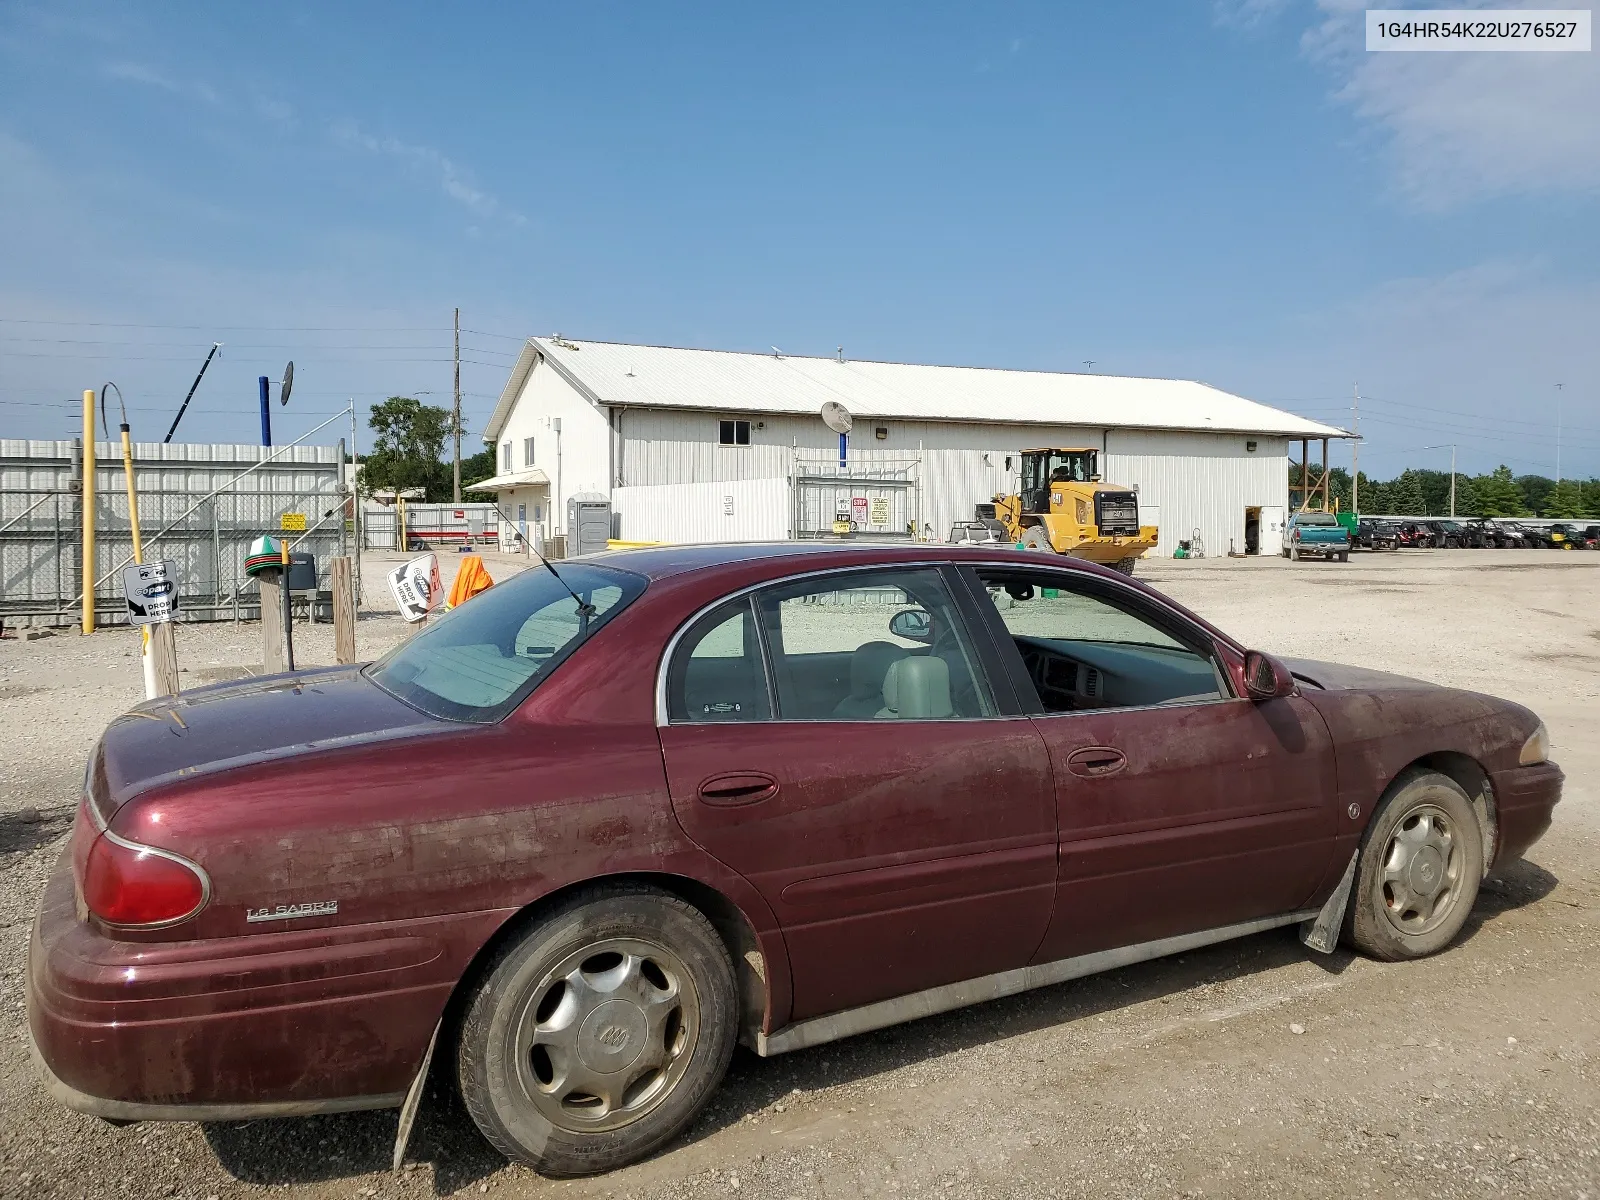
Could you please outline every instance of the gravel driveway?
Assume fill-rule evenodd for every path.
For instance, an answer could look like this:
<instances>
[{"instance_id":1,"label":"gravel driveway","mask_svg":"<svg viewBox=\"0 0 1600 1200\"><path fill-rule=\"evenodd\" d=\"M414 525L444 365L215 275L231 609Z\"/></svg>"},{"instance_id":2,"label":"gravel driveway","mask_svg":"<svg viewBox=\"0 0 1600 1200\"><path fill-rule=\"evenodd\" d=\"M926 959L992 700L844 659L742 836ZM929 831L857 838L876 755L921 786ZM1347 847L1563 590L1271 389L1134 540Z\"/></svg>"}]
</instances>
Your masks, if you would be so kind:
<instances>
[{"instance_id":1,"label":"gravel driveway","mask_svg":"<svg viewBox=\"0 0 1600 1200\"><path fill-rule=\"evenodd\" d=\"M103 724L140 698L136 635L119 631L0 643L0 688L8 746L0 765L0 1163L0 1194L36 1197L385 1197L491 1193L527 1197L1186 1196L1600 1196L1600 872L1600 764L1595 719L1600 693L1600 554L1535 551L1407 551L1354 557L1348 565L1224 559L1141 564L1141 576L1251 644L1283 654L1333 659L1499 694L1532 706L1546 719L1569 784L1554 827L1529 859L1487 884L1463 939L1442 956L1404 966L1309 954L1284 930L765 1061L740 1051L726 1085L686 1139L651 1161L600 1179L556 1183L504 1163L442 1097L425 1106L403 1175L386 1172L394 1113L209 1126L150 1124L119 1128L59 1109L45 1097L28 1060L22 981L31 912L71 821L85 754ZM179 660L196 683L261 660L254 626L182 626ZM396 615L373 612L357 628L361 657L378 654L406 633ZM332 662L331 629L299 626L296 651L302 665ZM369 596L379 601L381 560L368 555ZM489 563L498 577L526 560Z\"/></svg>"}]
</instances>

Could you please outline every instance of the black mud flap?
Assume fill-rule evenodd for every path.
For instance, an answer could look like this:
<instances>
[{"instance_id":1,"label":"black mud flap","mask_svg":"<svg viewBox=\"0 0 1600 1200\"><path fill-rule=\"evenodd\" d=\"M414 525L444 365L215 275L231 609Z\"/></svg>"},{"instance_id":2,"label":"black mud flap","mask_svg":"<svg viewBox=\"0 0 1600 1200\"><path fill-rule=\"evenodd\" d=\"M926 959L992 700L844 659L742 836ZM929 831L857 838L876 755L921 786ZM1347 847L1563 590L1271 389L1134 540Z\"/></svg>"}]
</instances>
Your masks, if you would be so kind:
<instances>
[{"instance_id":1,"label":"black mud flap","mask_svg":"<svg viewBox=\"0 0 1600 1200\"><path fill-rule=\"evenodd\" d=\"M1341 880L1315 918L1301 923L1299 930L1300 939L1308 948L1324 954L1332 953L1337 946L1354 881L1360 850L1353 853Z\"/></svg>"}]
</instances>

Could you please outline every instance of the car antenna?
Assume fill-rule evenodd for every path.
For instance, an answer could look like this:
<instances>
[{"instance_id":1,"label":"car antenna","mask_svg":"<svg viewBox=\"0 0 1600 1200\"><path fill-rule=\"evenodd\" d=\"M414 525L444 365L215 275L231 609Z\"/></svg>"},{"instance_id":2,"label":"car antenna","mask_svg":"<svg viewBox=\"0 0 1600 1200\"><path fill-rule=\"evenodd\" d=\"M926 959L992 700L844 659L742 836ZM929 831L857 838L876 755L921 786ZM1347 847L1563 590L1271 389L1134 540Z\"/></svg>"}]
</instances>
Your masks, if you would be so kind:
<instances>
[{"instance_id":1,"label":"car antenna","mask_svg":"<svg viewBox=\"0 0 1600 1200\"><path fill-rule=\"evenodd\" d=\"M589 602L582 599L556 570L551 562L541 553L533 548L533 544L524 538L525 544L575 601L578 606L577 614L587 627L587 622L598 615L598 610ZM496 501L494 506L501 517L509 524L515 527L515 523Z\"/></svg>"}]
</instances>

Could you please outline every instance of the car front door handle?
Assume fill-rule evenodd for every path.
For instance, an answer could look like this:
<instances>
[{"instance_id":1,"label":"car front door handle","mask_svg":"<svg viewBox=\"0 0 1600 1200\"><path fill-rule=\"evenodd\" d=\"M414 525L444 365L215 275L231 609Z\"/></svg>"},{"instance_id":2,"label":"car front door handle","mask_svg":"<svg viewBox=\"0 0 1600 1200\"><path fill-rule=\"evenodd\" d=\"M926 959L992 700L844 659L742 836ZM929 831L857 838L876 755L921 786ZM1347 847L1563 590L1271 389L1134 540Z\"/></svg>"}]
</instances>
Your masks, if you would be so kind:
<instances>
[{"instance_id":1,"label":"car front door handle","mask_svg":"<svg viewBox=\"0 0 1600 1200\"><path fill-rule=\"evenodd\" d=\"M1073 751L1067 758L1067 766L1072 773L1081 777L1094 778L1115 774L1127 766L1126 756L1114 747L1092 746Z\"/></svg>"},{"instance_id":2,"label":"car front door handle","mask_svg":"<svg viewBox=\"0 0 1600 1200\"><path fill-rule=\"evenodd\" d=\"M704 780L698 787L698 797L704 803L718 807L731 807L763 802L777 795L779 788L777 780L764 772L747 771L721 774Z\"/></svg>"}]
</instances>

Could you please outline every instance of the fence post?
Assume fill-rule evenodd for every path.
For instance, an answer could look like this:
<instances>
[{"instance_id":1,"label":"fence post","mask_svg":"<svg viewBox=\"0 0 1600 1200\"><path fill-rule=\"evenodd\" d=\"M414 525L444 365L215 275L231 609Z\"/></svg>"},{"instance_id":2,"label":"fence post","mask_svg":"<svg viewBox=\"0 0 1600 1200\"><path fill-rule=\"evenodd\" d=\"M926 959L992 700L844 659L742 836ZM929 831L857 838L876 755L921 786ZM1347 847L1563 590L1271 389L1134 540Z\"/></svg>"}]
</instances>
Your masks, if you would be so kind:
<instances>
[{"instance_id":1,"label":"fence post","mask_svg":"<svg viewBox=\"0 0 1600 1200\"><path fill-rule=\"evenodd\" d=\"M164 621L149 627L150 631L149 653L151 657L156 695L177 695L180 690L179 671L176 654L174 622Z\"/></svg>"},{"instance_id":2,"label":"fence post","mask_svg":"<svg viewBox=\"0 0 1600 1200\"><path fill-rule=\"evenodd\" d=\"M356 663L355 624L356 612L352 576L352 562L348 556L337 556L331 562L331 586L336 658L338 664Z\"/></svg>"},{"instance_id":3,"label":"fence post","mask_svg":"<svg viewBox=\"0 0 1600 1200\"><path fill-rule=\"evenodd\" d=\"M280 570L268 569L260 572L257 577L260 590L263 645L263 674L276 674L285 671L283 629L282 588L287 584Z\"/></svg>"}]
</instances>

